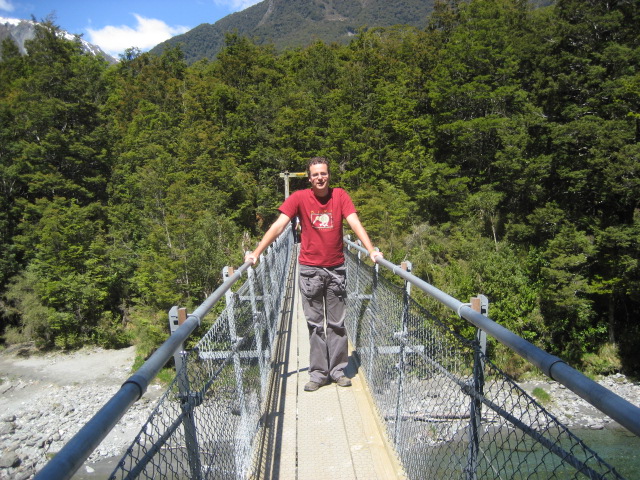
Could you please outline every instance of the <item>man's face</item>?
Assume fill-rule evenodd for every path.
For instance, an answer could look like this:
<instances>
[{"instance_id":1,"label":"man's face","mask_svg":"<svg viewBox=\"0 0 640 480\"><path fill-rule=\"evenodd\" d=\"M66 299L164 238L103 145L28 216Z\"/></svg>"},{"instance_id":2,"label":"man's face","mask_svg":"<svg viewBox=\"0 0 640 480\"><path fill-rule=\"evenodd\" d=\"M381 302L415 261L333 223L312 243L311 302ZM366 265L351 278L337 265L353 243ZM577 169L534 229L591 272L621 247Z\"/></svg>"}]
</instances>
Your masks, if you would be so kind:
<instances>
[{"instance_id":1,"label":"man's face","mask_svg":"<svg viewBox=\"0 0 640 480\"><path fill-rule=\"evenodd\" d=\"M321 197L326 195L328 192L329 181L329 177L328 166L325 164L315 164L310 166L309 171L309 181L311 184L312 189L316 195Z\"/></svg>"}]
</instances>

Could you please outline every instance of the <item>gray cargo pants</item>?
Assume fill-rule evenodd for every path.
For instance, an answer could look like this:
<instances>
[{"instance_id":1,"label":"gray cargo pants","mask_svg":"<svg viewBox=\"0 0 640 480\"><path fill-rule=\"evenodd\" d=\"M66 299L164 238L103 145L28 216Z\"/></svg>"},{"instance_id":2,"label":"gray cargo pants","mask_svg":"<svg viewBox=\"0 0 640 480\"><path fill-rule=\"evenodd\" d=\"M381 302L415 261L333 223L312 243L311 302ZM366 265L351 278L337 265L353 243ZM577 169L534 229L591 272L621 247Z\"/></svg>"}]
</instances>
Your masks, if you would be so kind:
<instances>
[{"instance_id":1,"label":"gray cargo pants","mask_svg":"<svg viewBox=\"0 0 640 480\"><path fill-rule=\"evenodd\" d=\"M301 299L309 331L310 349L310 365L309 370L310 380L322 385L328 382L330 376L334 381L343 375L348 361L348 341L346 329L344 322L346 311L346 267L342 266L325 268L300 265L299 274L299 286L302 295Z\"/></svg>"}]
</instances>

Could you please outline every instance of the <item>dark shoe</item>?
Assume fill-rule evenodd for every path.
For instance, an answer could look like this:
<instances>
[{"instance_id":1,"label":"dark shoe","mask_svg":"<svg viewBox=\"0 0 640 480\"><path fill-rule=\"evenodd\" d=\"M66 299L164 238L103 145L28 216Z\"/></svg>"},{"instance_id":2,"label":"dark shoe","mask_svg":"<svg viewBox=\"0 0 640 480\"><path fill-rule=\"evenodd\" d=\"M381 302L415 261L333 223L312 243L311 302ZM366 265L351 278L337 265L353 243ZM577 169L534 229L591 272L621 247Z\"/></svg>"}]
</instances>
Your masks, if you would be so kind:
<instances>
[{"instance_id":1,"label":"dark shoe","mask_svg":"<svg viewBox=\"0 0 640 480\"><path fill-rule=\"evenodd\" d=\"M310 392L317 391L320 387L321 386L319 383L312 381L310 381L305 385L304 390L305 391Z\"/></svg>"},{"instance_id":2,"label":"dark shoe","mask_svg":"<svg viewBox=\"0 0 640 480\"><path fill-rule=\"evenodd\" d=\"M352 383L350 379L346 376L343 375L336 380L336 383L341 387L348 387L352 385Z\"/></svg>"}]
</instances>

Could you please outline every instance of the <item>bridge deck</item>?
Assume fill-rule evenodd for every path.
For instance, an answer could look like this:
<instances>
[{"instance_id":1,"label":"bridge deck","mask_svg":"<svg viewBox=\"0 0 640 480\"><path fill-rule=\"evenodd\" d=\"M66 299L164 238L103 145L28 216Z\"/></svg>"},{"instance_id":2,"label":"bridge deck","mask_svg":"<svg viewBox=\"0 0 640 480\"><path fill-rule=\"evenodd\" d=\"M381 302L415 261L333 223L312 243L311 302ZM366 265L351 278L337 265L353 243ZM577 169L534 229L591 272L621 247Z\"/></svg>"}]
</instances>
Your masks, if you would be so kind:
<instances>
[{"instance_id":1,"label":"bridge deck","mask_svg":"<svg viewBox=\"0 0 640 480\"><path fill-rule=\"evenodd\" d=\"M304 392L304 385L308 381L309 353L308 333L297 286L297 274L287 323L290 335L281 335L288 340L279 374L281 391L276 393L275 409L272 419L272 440L264 477L284 480L295 479L333 480L344 479L400 479L405 478L393 452L389 449L363 380L357 371L357 366L352 355L346 373L352 380L353 386L344 388L333 383L322 387L317 392Z\"/></svg>"}]
</instances>

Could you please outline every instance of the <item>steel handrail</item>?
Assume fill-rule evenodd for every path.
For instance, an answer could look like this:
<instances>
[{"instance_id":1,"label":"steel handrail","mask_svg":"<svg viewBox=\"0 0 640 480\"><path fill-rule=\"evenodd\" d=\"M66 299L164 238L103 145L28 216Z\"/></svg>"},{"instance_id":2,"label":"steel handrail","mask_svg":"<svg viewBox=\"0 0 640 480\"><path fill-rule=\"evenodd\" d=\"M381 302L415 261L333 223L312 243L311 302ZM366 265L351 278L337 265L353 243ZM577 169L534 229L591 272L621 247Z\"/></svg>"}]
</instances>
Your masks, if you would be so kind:
<instances>
[{"instance_id":1,"label":"steel handrail","mask_svg":"<svg viewBox=\"0 0 640 480\"><path fill-rule=\"evenodd\" d=\"M539 348L482 314L473 310L469 305L461 302L407 271L383 258L377 256L376 263L388 269L449 308L481 330L492 336L498 341L540 369L545 375L561 384L610 417L640 438L640 408L636 406L569 366L561 359ZM368 251L345 236L344 241L348 246L368 255Z\"/></svg>"}]
</instances>

